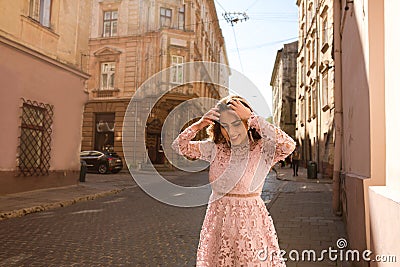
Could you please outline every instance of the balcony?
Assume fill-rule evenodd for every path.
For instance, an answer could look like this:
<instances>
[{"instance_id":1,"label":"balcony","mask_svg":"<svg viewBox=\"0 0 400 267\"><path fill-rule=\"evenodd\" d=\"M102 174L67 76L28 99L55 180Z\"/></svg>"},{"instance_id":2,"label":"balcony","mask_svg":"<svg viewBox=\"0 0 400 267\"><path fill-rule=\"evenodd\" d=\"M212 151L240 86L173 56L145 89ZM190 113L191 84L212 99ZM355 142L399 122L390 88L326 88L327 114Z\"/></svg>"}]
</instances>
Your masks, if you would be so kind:
<instances>
[{"instance_id":1,"label":"balcony","mask_svg":"<svg viewBox=\"0 0 400 267\"><path fill-rule=\"evenodd\" d=\"M118 96L119 89L115 88L116 89L96 89L92 90L93 96L95 98L110 98Z\"/></svg>"}]
</instances>

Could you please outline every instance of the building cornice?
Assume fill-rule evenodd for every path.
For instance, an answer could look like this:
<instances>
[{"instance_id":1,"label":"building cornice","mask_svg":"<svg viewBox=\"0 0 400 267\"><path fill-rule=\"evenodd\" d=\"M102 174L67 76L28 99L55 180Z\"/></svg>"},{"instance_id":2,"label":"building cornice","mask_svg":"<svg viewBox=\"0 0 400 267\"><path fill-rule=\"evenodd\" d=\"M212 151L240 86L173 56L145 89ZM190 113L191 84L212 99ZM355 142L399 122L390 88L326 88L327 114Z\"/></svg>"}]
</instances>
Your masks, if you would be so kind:
<instances>
[{"instance_id":1,"label":"building cornice","mask_svg":"<svg viewBox=\"0 0 400 267\"><path fill-rule=\"evenodd\" d=\"M273 71L271 76L270 85L273 86L275 79L275 77L278 71L278 67L280 62L281 56L283 49L284 48L282 48L278 50L277 53L274 65Z\"/></svg>"},{"instance_id":2,"label":"building cornice","mask_svg":"<svg viewBox=\"0 0 400 267\"><path fill-rule=\"evenodd\" d=\"M30 48L24 45L13 40L12 40L0 35L0 42L8 46L18 50L24 53L34 57L38 59L47 63L49 63L60 68L76 75L82 78L87 80L90 76L90 74L84 72L72 66L66 64L48 56L40 52Z\"/></svg>"}]
</instances>

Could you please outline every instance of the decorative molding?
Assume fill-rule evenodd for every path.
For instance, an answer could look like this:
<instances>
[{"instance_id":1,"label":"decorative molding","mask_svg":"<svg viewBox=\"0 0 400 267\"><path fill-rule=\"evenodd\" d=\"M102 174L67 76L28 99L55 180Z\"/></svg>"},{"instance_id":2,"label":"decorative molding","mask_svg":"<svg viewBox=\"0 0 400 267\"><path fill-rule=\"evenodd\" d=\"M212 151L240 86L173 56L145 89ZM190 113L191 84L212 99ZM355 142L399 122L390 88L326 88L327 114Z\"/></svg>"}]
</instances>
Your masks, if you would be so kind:
<instances>
[{"instance_id":1,"label":"decorative molding","mask_svg":"<svg viewBox=\"0 0 400 267\"><path fill-rule=\"evenodd\" d=\"M100 49L95 52L94 51L94 56L98 57L105 56L113 55L116 56L120 55L122 52L115 48L109 47L105 47Z\"/></svg>"}]
</instances>

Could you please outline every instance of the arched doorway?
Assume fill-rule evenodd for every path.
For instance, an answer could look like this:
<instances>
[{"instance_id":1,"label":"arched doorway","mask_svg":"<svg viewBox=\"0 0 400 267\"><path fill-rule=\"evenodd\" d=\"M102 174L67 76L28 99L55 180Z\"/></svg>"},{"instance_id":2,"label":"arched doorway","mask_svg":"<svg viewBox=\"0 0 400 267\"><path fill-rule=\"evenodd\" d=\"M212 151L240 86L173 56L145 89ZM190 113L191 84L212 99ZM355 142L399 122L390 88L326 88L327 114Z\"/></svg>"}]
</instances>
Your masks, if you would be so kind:
<instances>
[{"instance_id":1,"label":"arched doorway","mask_svg":"<svg viewBox=\"0 0 400 267\"><path fill-rule=\"evenodd\" d=\"M148 155L151 161L151 163L156 164L164 164L165 157L164 156L163 150L161 144L161 133L162 123L159 118L155 118L148 123L146 127L146 146Z\"/></svg>"}]
</instances>

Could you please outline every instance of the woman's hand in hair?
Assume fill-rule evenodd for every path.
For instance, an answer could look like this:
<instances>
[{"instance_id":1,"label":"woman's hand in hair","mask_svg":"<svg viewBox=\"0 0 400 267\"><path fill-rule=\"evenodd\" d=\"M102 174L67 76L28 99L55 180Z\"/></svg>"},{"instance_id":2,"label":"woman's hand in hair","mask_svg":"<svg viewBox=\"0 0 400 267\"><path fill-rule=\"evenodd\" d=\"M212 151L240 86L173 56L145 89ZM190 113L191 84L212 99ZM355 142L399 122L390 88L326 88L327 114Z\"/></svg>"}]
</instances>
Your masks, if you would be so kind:
<instances>
[{"instance_id":1,"label":"woman's hand in hair","mask_svg":"<svg viewBox=\"0 0 400 267\"><path fill-rule=\"evenodd\" d=\"M200 120L196 122L193 126L194 127L199 130L211 124L212 124L216 123L213 121L219 121L219 117L220 115L217 108L214 107L204 114Z\"/></svg>"},{"instance_id":2,"label":"woman's hand in hair","mask_svg":"<svg viewBox=\"0 0 400 267\"><path fill-rule=\"evenodd\" d=\"M239 100L233 99L229 101L228 106L232 108L240 118L242 120L246 121L250 118L251 114L251 110L243 105Z\"/></svg>"}]
</instances>

